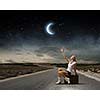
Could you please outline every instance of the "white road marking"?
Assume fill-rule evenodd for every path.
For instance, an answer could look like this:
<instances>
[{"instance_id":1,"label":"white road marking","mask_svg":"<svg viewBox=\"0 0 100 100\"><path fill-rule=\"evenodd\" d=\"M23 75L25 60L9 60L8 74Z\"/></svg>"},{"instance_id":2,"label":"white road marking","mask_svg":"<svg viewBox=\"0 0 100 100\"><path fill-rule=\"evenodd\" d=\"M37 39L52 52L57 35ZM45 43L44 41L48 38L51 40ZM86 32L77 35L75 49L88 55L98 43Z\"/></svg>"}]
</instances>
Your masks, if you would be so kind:
<instances>
[{"instance_id":1,"label":"white road marking","mask_svg":"<svg viewBox=\"0 0 100 100\"><path fill-rule=\"evenodd\" d=\"M94 76L92 76L88 74L78 71L77 70L78 73L83 75L89 78L91 78L97 81L100 81L100 78L98 78Z\"/></svg>"},{"instance_id":2,"label":"white road marking","mask_svg":"<svg viewBox=\"0 0 100 100\"><path fill-rule=\"evenodd\" d=\"M35 75L46 72L53 70L54 69L49 69L47 70L41 71L29 74L22 75L14 77L11 77L6 79L0 80L0 83L3 82L15 79L21 78L29 76Z\"/></svg>"}]
</instances>

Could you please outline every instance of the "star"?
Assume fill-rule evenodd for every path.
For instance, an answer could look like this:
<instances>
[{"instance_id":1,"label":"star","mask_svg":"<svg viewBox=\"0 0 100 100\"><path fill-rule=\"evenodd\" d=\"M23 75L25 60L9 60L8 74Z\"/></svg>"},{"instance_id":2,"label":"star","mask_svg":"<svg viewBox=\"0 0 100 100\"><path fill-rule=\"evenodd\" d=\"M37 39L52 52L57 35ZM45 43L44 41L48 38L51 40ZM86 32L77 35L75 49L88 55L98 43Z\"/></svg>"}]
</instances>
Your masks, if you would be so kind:
<instances>
[{"instance_id":1,"label":"star","mask_svg":"<svg viewBox=\"0 0 100 100\"><path fill-rule=\"evenodd\" d=\"M24 31L24 28L22 27L20 27L20 31Z\"/></svg>"},{"instance_id":2,"label":"star","mask_svg":"<svg viewBox=\"0 0 100 100\"><path fill-rule=\"evenodd\" d=\"M60 23L59 26L63 26L64 24L65 23Z\"/></svg>"}]
</instances>

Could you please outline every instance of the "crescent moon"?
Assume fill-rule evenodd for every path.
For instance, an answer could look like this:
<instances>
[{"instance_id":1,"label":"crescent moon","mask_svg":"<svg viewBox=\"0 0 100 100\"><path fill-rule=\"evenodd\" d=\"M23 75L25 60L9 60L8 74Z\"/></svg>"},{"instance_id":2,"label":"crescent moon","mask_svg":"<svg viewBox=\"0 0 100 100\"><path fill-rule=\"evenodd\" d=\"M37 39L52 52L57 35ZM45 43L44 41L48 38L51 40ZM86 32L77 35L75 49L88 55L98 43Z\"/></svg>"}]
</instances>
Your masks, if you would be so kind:
<instances>
[{"instance_id":1,"label":"crescent moon","mask_svg":"<svg viewBox=\"0 0 100 100\"><path fill-rule=\"evenodd\" d=\"M51 26L55 24L54 23L50 23L46 26L46 30L48 34L52 35L56 34L50 30Z\"/></svg>"}]
</instances>

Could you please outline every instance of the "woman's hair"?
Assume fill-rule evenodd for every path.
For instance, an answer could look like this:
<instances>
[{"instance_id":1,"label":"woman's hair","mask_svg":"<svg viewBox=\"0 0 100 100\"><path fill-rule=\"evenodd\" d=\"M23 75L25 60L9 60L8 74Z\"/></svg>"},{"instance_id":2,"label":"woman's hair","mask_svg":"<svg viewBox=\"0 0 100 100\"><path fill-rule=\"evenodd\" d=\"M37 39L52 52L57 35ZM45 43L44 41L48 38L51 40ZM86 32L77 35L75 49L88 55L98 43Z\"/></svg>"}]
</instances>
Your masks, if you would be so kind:
<instances>
[{"instance_id":1,"label":"woman's hair","mask_svg":"<svg viewBox=\"0 0 100 100\"><path fill-rule=\"evenodd\" d=\"M73 61L77 61L76 58L76 56L74 55L70 56L73 57Z\"/></svg>"}]
</instances>

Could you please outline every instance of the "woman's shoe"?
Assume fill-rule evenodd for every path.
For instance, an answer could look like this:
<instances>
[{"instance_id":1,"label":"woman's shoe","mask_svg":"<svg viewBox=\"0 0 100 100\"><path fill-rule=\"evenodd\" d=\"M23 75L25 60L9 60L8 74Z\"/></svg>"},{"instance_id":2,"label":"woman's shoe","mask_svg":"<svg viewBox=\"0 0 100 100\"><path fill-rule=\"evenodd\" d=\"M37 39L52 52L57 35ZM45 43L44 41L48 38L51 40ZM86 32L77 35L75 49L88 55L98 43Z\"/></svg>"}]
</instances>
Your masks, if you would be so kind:
<instances>
[{"instance_id":1,"label":"woman's shoe","mask_svg":"<svg viewBox=\"0 0 100 100\"><path fill-rule=\"evenodd\" d=\"M68 83L64 78L64 84L68 84Z\"/></svg>"},{"instance_id":2,"label":"woman's shoe","mask_svg":"<svg viewBox=\"0 0 100 100\"><path fill-rule=\"evenodd\" d=\"M67 84L70 84L70 78L65 77L64 80L64 82L67 82Z\"/></svg>"},{"instance_id":3,"label":"woman's shoe","mask_svg":"<svg viewBox=\"0 0 100 100\"><path fill-rule=\"evenodd\" d=\"M56 85L61 84L61 81L57 81L56 84Z\"/></svg>"},{"instance_id":4,"label":"woman's shoe","mask_svg":"<svg viewBox=\"0 0 100 100\"><path fill-rule=\"evenodd\" d=\"M70 84L70 78L68 78L68 84Z\"/></svg>"},{"instance_id":5,"label":"woman's shoe","mask_svg":"<svg viewBox=\"0 0 100 100\"><path fill-rule=\"evenodd\" d=\"M56 84L61 84L61 77L58 77L58 82L57 80Z\"/></svg>"}]
</instances>

